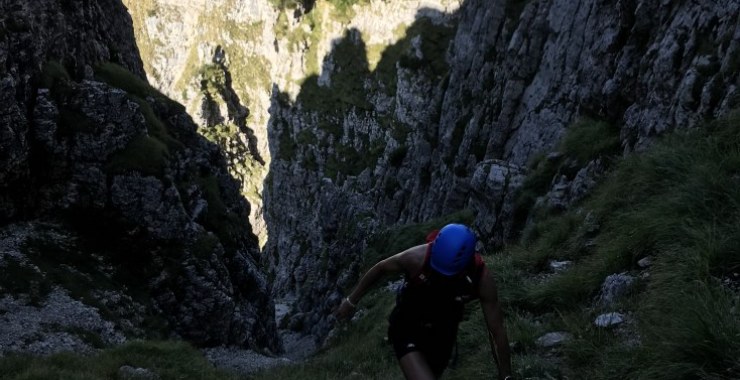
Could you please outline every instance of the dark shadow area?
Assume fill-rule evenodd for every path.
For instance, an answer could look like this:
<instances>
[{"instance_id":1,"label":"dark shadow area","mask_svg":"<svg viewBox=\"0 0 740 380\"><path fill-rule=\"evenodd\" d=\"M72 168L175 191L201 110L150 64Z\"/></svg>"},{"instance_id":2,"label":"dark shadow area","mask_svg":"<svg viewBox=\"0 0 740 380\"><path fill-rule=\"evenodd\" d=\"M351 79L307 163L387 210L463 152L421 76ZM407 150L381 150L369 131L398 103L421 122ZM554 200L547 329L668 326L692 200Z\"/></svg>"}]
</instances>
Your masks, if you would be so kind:
<instances>
[{"instance_id":1,"label":"dark shadow area","mask_svg":"<svg viewBox=\"0 0 740 380\"><path fill-rule=\"evenodd\" d=\"M265 218L268 228L268 241L263 253L272 257L273 270L277 270L281 260L291 266L280 268L287 276L271 273L274 282L273 294L279 298L289 293L298 297L291 314L282 321L282 328L289 328L298 334L311 335L320 342L334 325L329 316L338 299L338 290L347 287L359 274L364 240L368 231L359 222L364 219L383 219L368 205L383 194L390 196L401 187L399 181L392 177L379 189L359 187L354 190L366 200L358 202L354 194L344 193L342 186L348 178L369 175L371 179L376 168L397 172L407 158L410 150L405 144L413 130L419 129L434 147L438 145L437 125L408 125L397 120L392 103L398 92L399 71L412 72L438 87L447 82L449 67L444 56L455 32L454 15L446 15L433 9L421 9L403 37L380 52L380 59L371 71L368 59L368 49L360 31L351 28L333 42L331 51L323 58L321 74L310 76L304 80L294 102L274 85L268 133L272 161L264 186ZM378 124L384 133L389 133L402 145L389 154L383 135L373 135L374 123ZM379 100L390 107L376 109L374 103ZM292 247L301 247L298 255L288 252ZM291 215L276 214L276 209L284 210ZM306 230L307 225L314 222L310 231Z\"/></svg>"},{"instance_id":2,"label":"dark shadow area","mask_svg":"<svg viewBox=\"0 0 740 380\"><path fill-rule=\"evenodd\" d=\"M27 256L44 269L36 291L39 295L56 284L87 303L88 292L111 291L129 296L146 308L139 317L156 316L161 326L146 326L147 321L133 320L134 327L143 329L144 337L167 338L175 334L199 346L233 345L279 351L273 317L260 311L271 309L261 265L258 242L248 223L250 206L240 193L239 183L230 175L223 151L196 132L197 127L183 107L147 84L135 42L131 18L120 0L106 0L98 2L66 1L48 9L42 3L17 1L0 7L8 12L0 16L0 42L5 50L1 61L6 71L0 85L0 97L14 113L0 125L3 152L8 141L4 130L9 129L18 141L11 157L0 156L15 165L9 175L2 171L2 204L11 203L16 210L0 213L5 233L20 224L48 224L74 242L74 246L56 246L55 231L45 240L33 240L25 247ZM247 115L246 109L233 109L235 115ZM6 29L9 14L14 20L11 28Z\"/></svg>"}]
</instances>

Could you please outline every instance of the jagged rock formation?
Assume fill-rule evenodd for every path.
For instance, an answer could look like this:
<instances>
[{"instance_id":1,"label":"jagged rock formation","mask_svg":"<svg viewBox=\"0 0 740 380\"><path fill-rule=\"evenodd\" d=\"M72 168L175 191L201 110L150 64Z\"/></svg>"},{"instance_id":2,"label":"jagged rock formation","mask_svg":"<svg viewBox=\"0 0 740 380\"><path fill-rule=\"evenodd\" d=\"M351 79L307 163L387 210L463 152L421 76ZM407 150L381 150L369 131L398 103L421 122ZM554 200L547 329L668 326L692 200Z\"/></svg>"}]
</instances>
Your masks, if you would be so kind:
<instances>
[{"instance_id":1,"label":"jagged rock formation","mask_svg":"<svg viewBox=\"0 0 740 380\"><path fill-rule=\"evenodd\" d=\"M4 306L0 318L12 321L19 303L46 308L68 299L96 307L102 320L115 325L113 334L107 326L104 332L118 336L177 335L201 345L233 344L256 349L278 350L271 304L256 238L247 223L250 205L240 196L238 184L229 174L221 149L196 134L196 126L182 107L148 86L135 42L130 17L119 0L81 2L48 0L31 2L11 1L0 4L0 100L3 109L0 119L0 267L4 274L0 284ZM53 329L44 333L97 333L96 328L53 322ZM43 334L25 342L30 347L45 340ZM24 349L2 346L0 351Z\"/></svg>"},{"instance_id":2,"label":"jagged rock formation","mask_svg":"<svg viewBox=\"0 0 740 380\"><path fill-rule=\"evenodd\" d=\"M682 4L645 2L537 1L522 3L468 0L458 12L431 19L420 16L403 40L388 48L374 71L356 60L366 48L363 34L350 30L325 59L323 72L313 83L309 77L294 102L279 93L273 97L269 127L272 159L265 190L266 217L270 238L265 249L273 260L276 293L297 299L295 317L308 323L285 323L319 336L327 331L322 325L323 317L340 296L338 290L348 285L356 274L357 253L368 231L358 222L365 219L387 224L424 220L468 207L476 213L476 227L490 247L510 238L531 207L518 205L516 189L523 185L533 159L559 148L562 137L579 121L608 131L624 153L650 145L651 138L667 130L698 127L703 119L717 117L738 103L738 3L733 1ZM537 206L567 208L585 196L606 168L599 155L575 158L559 154L546 159L557 164L547 178ZM585 143L597 144L613 138L607 134ZM332 217L309 217L330 207ZM348 229L336 235L337 226Z\"/></svg>"},{"instance_id":3,"label":"jagged rock formation","mask_svg":"<svg viewBox=\"0 0 740 380\"><path fill-rule=\"evenodd\" d=\"M417 12L428 13L430 17L442 16L442 12L451 12L459 7L461 0L406 1L396 2L371 2L362 7L337 8L328 2L281 2L292 7L277 9L275 0L200 0L182 1L160 0L146 1L124 0L136 24L137 41L142 51L145 65L154 86L185 105L200 127L200 132L227 152L231 173L242 183L242 193L252 205L250 221L262 244L267 240L267 229L263 217L262 200L263 186L270 160L267 128L273 83L277 84L281 91L296 96L306 76L321 74L321 60L331 51L335 38L340 38L348 26L362 31L368 39L368 53L376 63L383 49L400 38L405 28L413 22ZM248 115L231 111L246 107ZM216 68L214 60L216 55L221 63Z\"/></svg>"},{"instance_id":4,"label":"jagged rock formation","mask_svg":"<svg viewBox=\"0 0 740 380\"><path fill-rule=\"evenodd\" d=\"M586 196L609 166L603 156L646 148L659 133L678 128L694 128L738 105L739 4L732 0L685 3L577 0L393 2L359 1L342 11L323 0L309 7L278 10L265 1L170 2L129 2L151 74L164 91L188 100L191 112L209 108L209 93L200 86L210 71L197 69L212 64L215 51L222 47L237 103L224 96L215 102L223 110L239 108L229 104L247 104L252 118L246 120L257 141L257 149L269 170L261 188L268 240L263 251L271 263L274 295L294 308L281 322L286 327L322 338L332 326L326 316L344 289L356 279L365 238L379 226L423 220L468 208L476 214L475 227L489 246L496 246L515 235L537 208L567 209ZM585 140L562 138L576 130L592 131ZM246 148L249 130L223 142L240 140ZM587 155L573 149L573 145L594 145ZM173 49L153 50L159 43Z\"/></svg>"}]
</instances>

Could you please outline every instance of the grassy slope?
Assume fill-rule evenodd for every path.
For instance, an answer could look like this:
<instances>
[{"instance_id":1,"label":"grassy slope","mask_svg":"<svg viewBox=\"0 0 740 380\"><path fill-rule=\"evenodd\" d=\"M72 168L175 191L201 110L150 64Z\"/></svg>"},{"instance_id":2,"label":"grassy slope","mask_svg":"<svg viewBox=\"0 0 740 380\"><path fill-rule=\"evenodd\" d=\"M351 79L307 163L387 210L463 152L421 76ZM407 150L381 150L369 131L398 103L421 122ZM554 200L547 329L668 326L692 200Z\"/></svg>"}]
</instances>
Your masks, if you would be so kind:
<instances>
[{"instance_id":1,"label":"grassy slope","mask_svg":"<svg viewBox=\"0 0 740 380\"><path fill-rule=\"evenodd\" d=\"M740 136L740 115L735 113L725 120L715 122L701 130L673 134L662 139L648 153L640 153L615 163L615 169L592 196L571 212L543 217L524 232L521 242L486 260L495 269L507 315L507 327L511 342L516 342L514 365L518 378L622 379L628 377L650 379L737 378L740 374L740 322L738 294L721 284L740 269ZM307 363L261 374L258 379L296 379L310 373L310 378L333 379L402 378L389 347L384 341L387 315L393 304L393 294L378 290L362 302L367 316L347 328L332 347ZM474 305L461 327L458 367L447 372L445 379L491 378L494 371L480 313ZM637 260L649 255L655 259L648 278L639 280L631 293L609 309L595 307L593 301L606 275L627 271L638 276ZM594 317L607 310L628 313L636 322L621 328L609 330L593 328ZM569 331L575 339L557 350L537 348L535 339L548 331ZM400 241L399 247L417 239L426 226L410 226L375 244L381 247ZM547 274L547 260L574 260L574 266L561 274ZM562 147L567 157L586 162L585 151L579 151L570 136ZM378 258L374 249L370 249L369 263ZM601 155L614 150L608 149L590 153ZM611 137L603 138L610 147ZM590 128L603 129L599 123Z\"/></svg>"},{"instance_id":2,"label":"grassy slope","mask_svg":"<svg viewBox=\"0 0 740 380\"><path fill-rule=\"evenodd\" d=\"M520 243L486 259L497 275L511 343L515 343L514 366L518 378L622 379L727 379L740 377L740 316L736 272L740 271L740 141L740 112L695 131L677 133L662 139L649 152L636 154L615 164L615 168L592 196L571 212L543 217L525 232ZM362 300L363 318L344 327L331 346L307 362L258 374L256 379L401 379L391 348L385 341L386 318L393 305L393 293L378 288ZM10 379L59 378L82 379L109 378L123 364L155 369L164 378L238 378L211 370L197 352L180 343L132 343L89 358L64 355L41 359L11 357L0 360L0 371ZM495 372L479 311L474 304L462 325L459 340L460 358L456 367L447 371L445 379L490 378ZM423 240L426 232L452 220L471 221L466 213L420 225L407 226L379 236L367 250L366 267L386 255ZM593 300L605 275L625 271L638 275L637 260L648 255L655 259L648 278L639 280L633 292L609 309L594 306ZM611 330L595 329L591 321L603 311L619 311L629 314L636 322ZM538 348L533 341L548 331L569 331L575 339L554 351ZM546 264L549 259L574 260L573 267L559 274L547 274Z\"/></svg>"},{"instance_id":3,"label":"grassy slope","mask_svg":"<svg viewBox=\"0 0 740 380\"><path fill-rule=\"evenodd\" d=\"M216 370L206 361L198 351L184 343L178 342L143 342L139 341L103 351L93 356L87 357L64 353L45 358L36 358L25 356L13 356L0 359L0 373L4 380L72 380L117 379L121 378L118 374L119 368L126 365L138 368L146 368L156 373L161 380L197 379L210 380L237 380L245 378Z\"/></svg>"}]
</instances>

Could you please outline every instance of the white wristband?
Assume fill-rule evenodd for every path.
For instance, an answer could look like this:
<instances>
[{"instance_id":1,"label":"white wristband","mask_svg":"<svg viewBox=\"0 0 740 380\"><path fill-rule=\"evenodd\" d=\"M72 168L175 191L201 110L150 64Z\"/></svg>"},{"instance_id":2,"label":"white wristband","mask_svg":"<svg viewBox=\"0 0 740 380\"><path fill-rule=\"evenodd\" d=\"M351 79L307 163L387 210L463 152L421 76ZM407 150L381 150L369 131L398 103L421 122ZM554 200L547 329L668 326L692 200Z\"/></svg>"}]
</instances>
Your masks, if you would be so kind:
<instances>
[{"instance_id":1,"label":"white wristband","mask_svg":"<svg viewBox=\"0 0 740 380\"><path fill-rule=\"evenodd\" d=\"M347 298L346 296L345 300L351 307L356 308L356 305L351 302L348 296Z\"/></svg>"}]
</instances>

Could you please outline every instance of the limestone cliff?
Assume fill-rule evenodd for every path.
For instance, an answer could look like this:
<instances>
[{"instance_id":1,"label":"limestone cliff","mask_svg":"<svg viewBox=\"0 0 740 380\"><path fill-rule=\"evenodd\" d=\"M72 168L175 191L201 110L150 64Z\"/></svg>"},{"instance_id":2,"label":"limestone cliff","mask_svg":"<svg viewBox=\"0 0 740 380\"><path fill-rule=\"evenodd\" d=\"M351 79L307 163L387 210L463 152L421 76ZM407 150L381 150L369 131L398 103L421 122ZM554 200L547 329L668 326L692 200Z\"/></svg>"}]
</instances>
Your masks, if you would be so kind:
<instances>
[{"instance_id":1,"label":"limestone cliff","mask_svg":"<svg viewBox=\"0 0 740 380\"><path fill-rule=\"evenodd\" d=\"M649 146L651 138L667 130L696 127L705 119L721 115L738 100L738 2L661 5L651 2L533 1L519 7L513 3L469 0L456 12L432 18L420 16L398 43L387 48L374 70L361 61L366 39L361 32L350 30L325 59L321 76L306 81L295 101L279 94L273 97L269 128L272 160L265 190L265 206L269 237L266 250L273 260L276 293L297 299L295 317L287 325L300 326L318 336L327 331L321 321L353 279L367 225L418 221L468 208L476 214L475 226L489 247L495 247L516 232L528 212L515 189L523 185L533 159L558 149L562 136L580 124L610 126L590 144L615 138L617 148L624 153ZM536 203L545 207L568 207L586 194L605 167L600 154L581 160L553 155L560 168L551 174Z\"/></svg>"},{"instance_id":2,"label":"limestone cliff","mask_svg":"<svg viewBox=\"0 0 740 380\"><path fill-rule=\"evenodd\" d=\"M0 5L0 175L0 297L1 336L15 338L0 342L0 355L8 351L48 352L94 344L84 338L101 333L103 343L116 343L127 337L179 336L201 345L233 344L258 349L279 350L265 275L260 260L258 243L248 224L249 204L240 196L238 184L229 174L221 149L197 134L195 125L182 107L148 85L135 41L131 19L120 0L88 1L46 0L42 1L4 1Z\"/></svg>"},{"instance_id":3,"label":"limestone cliff","mask_svg":"<svg viewBox=\"0 0 740 380\"><path fill-rule=\"evenodd\" d=\"M326 315L356 278L365 238L379 226L423 220L465 209L475 212L475 227L490 248L510 238L540 209L566 209L585 196L608 167L608 156L648 148L655 137L668 130L694 128L738 105L739 5L735 0L684 2L567 0L365 1L278 2L256 1L177 2L163 1L129 2L149 73L162 90L187 102L189 110L201 116L202 134L215 125L240 125L244 107L249 110L246 127L218 127L239 132L232 138L223 133L221 145L236 147L232 159L241 162L230 170L267 176L243 180L242 191L263 202L265 255L270 262L273 293L293 306L283 326L323 338L332 326ZM581 131L581 140L563 138L574 131ZM539 184L527 179L539 173ZM572 143L588 149L572 150Z\"/></svg>"}]
</instances>

